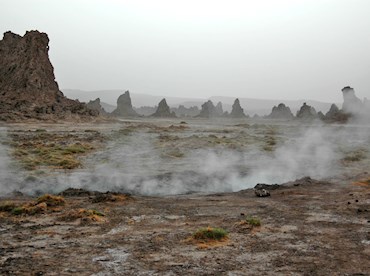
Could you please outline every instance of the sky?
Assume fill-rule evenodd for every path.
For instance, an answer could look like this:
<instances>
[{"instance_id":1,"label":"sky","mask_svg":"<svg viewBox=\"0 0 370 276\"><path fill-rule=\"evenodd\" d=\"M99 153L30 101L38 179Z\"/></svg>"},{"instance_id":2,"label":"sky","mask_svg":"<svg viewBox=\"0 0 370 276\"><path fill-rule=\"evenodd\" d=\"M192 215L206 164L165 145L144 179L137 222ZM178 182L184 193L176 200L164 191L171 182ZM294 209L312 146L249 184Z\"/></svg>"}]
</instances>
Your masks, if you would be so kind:
<instances>
[{"instance_id":1,"label":"sky","mask_svg":"<svg viewBox=\"0 0 370 276\"><path fill-rule=\"evenodd\" d=\"M38 30L48 34L50 41L50 57L60 89L102 90L107 89L128 89L132 93L199 98L207 98L213 96L228 96L248 98L298 100L307 99L334 102L342 102L341 88L348 85L354 87L358 98L370 97L370 0L189 0L185 1L167 0L0 0L0 29L2 33L9 31L23 35L28 30Z\"/></svg>"}]
</instances>

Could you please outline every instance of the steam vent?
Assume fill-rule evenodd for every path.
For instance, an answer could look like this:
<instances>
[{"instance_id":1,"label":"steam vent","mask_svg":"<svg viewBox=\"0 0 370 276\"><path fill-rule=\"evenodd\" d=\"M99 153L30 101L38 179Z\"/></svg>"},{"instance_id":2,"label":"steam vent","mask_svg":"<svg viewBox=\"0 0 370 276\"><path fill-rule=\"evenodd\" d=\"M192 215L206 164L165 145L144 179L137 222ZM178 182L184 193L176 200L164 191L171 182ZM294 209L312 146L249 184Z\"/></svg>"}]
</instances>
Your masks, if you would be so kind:
<instances>
[{"instance_id":1,"label":"steam vent","mask_svg":"<svg viewBox=\"0 0 370 276\"><path fill-rule=\"evenodd\" d=\"M64 118L72 114L79 115L97 116L98 112L88 109L85 104L66 98L60 90L54 76L54 70L48 56L49 46L49 39L47 34L36 31L28 31L23 37L9 31L4 34L3 40L0 41L0 105L0 120L16 120L30 118L41 119Z\"/></svg>"}]
</instances>

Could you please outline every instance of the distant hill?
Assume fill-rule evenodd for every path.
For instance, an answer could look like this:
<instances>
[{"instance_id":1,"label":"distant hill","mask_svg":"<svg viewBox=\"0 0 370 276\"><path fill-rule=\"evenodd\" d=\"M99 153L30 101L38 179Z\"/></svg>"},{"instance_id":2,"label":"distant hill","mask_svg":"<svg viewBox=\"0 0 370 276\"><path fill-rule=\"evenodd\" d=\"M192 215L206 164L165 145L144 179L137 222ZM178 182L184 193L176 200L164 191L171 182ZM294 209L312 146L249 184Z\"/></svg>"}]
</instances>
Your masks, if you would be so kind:
<instances>
[{"instance_id":1,"label":"distant hill","mask_svg":"<svg viewBox=\"0 0 370 276\"><path fill-rule=\"evenodd\" d=\"M305 101L309 105L314 107L317 111L321 111L325 114L330 109L331 103L309 100L271 100L248 98L239 98L241 106L246 114L253 116L255 114L262 115L266 115L270 114L273 106L283 103L288 106L289 106L294 115L295 115ZM77 99L83 102L87 102L96 98L100 98L103 108L108 112L113 111L116 106L116 102L119 96L125 92L124 90L109 90L87 91L72 89L63 89L62 91L68 98ZM182 104L186 107L198 106L200 108L203 103L209 99L196 98L170 97L140 94L130 92L132 103L134 107L138 108L144 106L156 106L164 97L170 107L177 107ZM236 97L218 96L212 96L210 99L215 105L220 101L222 103L224 111L231 111L231 107ZM335 103L339 106L342 104Z\"/></svg>"}]
</instances>

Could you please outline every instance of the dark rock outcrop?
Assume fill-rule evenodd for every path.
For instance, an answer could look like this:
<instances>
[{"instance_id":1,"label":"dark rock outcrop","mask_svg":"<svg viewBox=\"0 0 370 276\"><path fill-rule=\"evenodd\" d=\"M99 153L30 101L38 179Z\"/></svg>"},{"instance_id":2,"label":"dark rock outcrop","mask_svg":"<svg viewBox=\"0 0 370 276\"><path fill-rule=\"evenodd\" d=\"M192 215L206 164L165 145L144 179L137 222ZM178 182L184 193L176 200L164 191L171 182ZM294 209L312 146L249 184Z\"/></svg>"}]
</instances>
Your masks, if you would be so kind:
<instances>
[{"instance_id":1,"label":"dark rock outcrop","mask_svg":"<svg viewBox=\"0 0 370 276\"><path fill-rule=\"evenodd\" d=\"M199 115L200 111L198 107L197 106L193 106L188 108L183 105L179 105L178 108L170 108L171 112L175 112L176 116L181 117L193 117Z\"/></svg>"},{"instance_id":2,"label":"dark rock outcrop","mask_svg":"<svg viewBox=\"0 0 370 276\"><path fill-rule=\"evenodd\" d=\"M172 118L176 117L176 114L173 112L171 112L169 107L165 99L162 99L159 103L156 112L153 114L151 115L154 117L167 117Z\"/></svg>"},{"instance_id":3,"label":"dark rock outcrop","mask_svg":"<svg viewBox=\"0 0 370 276\"><path fill-rule=\"evenodd\" d=\"M112 115L116 116L127 117L137 117L138 115L133 108L132 105L129 91L126 91L126 92L118 97L117 102L117 107L112 113Z\"/></svg>"},{"instance_id":4,"label":"dark rock outcrop","mask_svg":"<svg viewBox=\"0 0 370 276\"><path fill-rule=\"evenodd\" d=\"M290 108L283 103L281 103L277 106L274 106L270 115L266 116L269 118L274 119L292 119L294 116L291 111Z\"/></svg>"},{"instance_id":5,"label":"dark rock outcrop","mask_svg":"<svg viewBox=\"0 0 370 276\"><path fill-rule=\"evenodd\" d=\"M326 113L324 118L322 119L328 122L345 122L349 119L349 115L345 113L341 110L334 104L332 104L329 111Z\"/></svg>"},{"instance_id":6,"label":"dark rock outcrop","mask_svg":"<svg viewBox=\"0 0 370 276\"><path fill-rule=\"evenodd\" d=\"M92 110L96 110L100 115L107 115L107 113L101 105L100 100L100 98L97 98L97 99L89 101L89 103L87 103L87 107Z\"/></svg>"},{"instance_id":7,"label":"dark rock outcrop","mask_svg":"<svg viewBox=\"0 0 370 276\"><path fill-rule=\"evenodd\" d=\"M77 101L66 98L60 90L54 76L54 69L49 59L49 39L47 34L36 31L31 31L22 36L9 32L4 33L3 40L0 41L0 120L20 120L29 118L36 119L61 119L73 117L90 116L95 116L99 114L96 111L88 109L86 105Z\"/></svg>"},{"instance_id":8,"label":"dark rock outcrop","mask_svg":"<svg viewBox=\"0 0 370 276\"><path fill-rule=\"evenodd\" d=\"M256 196L259 197L269 197L271 195L269 191L264 189L260 189L258 190L254 190Z\"/></svg>"},{"instance_id":9,"label":"dark rock outcrop","mask_svg":"<svg viewBox=\"0 0 370 276\"><path fill-rule=\"evenodd\" d=\"M234 102L232 106L232 110L230 114L229 113L229 117L236 118L243 118L247 117L244 112L243 108L241 107L239 99L237 98Z\"/></svg>"},{"instance_id":10,"label":"dark rock outcrop","mask_svg":"<svg viewBox=\"0 0 370 276\"><path fill-rule=\"evenodd\" d=\"M312 107L304 103L300 109L297 113L296 117L300 119L313 119L318 118L318 116L316 110Z\"/></svg>"},{"instance_id":11,"label":"dark rock outcrop","mask_svg":"<svg viewBox=\"0 0 370 276\"><path fill-rule=\"evenodd\" d=\"M320 111L318 112L317 113L317 117L321 120L325 120L326 118L324 114L322 114L324 113Z\"/></svg>"},{"instance_id":12,"label":"dark rock outcrop","mask_svg":"<svg viewBox=\"0 0 370 276\"><path fill-rule=\"evenodd\" d=\"M218 102L215 108L215 115L219 117L220 117L222 116L224 112L223 111L222 103L220 102Z\"/></svg>"},{"instance_id":13,"label":"dark rock outcrop","mask_svg":"<svg viewBox=\"0 0 370 276\"><path fill-rule=\"evenodd\" d=\"M217 113L216 109L211 100L206 101L201 107L201 109L200 114L196 117L208 118L217 117Z\"/></svg>"}]
</instances>

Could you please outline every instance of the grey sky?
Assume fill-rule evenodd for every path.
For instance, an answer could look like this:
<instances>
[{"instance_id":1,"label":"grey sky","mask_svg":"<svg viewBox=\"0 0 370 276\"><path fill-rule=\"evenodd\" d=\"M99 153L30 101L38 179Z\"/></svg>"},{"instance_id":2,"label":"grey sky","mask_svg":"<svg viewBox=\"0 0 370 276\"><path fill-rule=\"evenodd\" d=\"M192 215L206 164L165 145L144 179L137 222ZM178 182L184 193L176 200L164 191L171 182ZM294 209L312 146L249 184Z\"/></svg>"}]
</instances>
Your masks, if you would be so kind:
<instances>
[{"instance_id":1,"label":"grey sky","mask_svg":"<svg viewBox=\"0 0 370 276\"><path fill-rule=\"evenodd\" d=\"M340 90L345 85L353 85L359 98L370 97L370 0L223 0L189 0L185 1L167 0L128 0L0 0L0 29L2 33L9 30L22 35L28 30L36 29L48 33L50 40L50 56L60 88L74 88L88 90L115 89L128 89L132 92L166 96L207 97L218 95L241 97L281 99L312 99L333 102L342 102Z\"/></svg>"}]
</instances>

